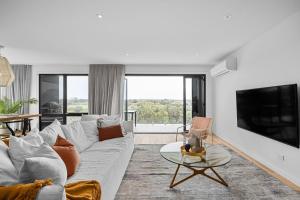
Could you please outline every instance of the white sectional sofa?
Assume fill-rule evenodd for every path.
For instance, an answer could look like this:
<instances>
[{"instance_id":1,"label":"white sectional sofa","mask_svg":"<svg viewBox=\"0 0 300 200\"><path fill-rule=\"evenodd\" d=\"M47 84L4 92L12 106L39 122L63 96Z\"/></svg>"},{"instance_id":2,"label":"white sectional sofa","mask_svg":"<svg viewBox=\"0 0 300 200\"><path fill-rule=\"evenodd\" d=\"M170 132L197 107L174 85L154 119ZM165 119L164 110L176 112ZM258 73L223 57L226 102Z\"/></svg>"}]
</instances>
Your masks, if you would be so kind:
<instances>
[{"instance_id":1,"label":"white sectional sofa","mask_svg":"<svg viewBox=\"0 0 300 200\"><path fill-rule=\"evenodd\" d=\"M121 138L117 138L94 143L93 145L80 154L80 164L75 174L68 179L67 182L68 183L74 182L82 180L96 180L100 182L101 188L101 200L113 200L117 192L128 165L134 149L134 142L133 133L129 133ZM64 188L56 185L47 186L42 188L38 195L37 200L56 200L65 199L65 193Z\"/></svg>"},{"instance_id":2,"label":"white sectional sofa","mask_svg":"<svg viewBox=\"0 0 300 200\"><path fill-rule=\"evenodd\" d=\"M88 142L89 146L80 151L80 163L74 174L67 179L67 183L70 183L83 180L97 180L101 186L101 200L113 200L117 192L130 160L134 149L134 139L132 129L129 128L132 127L132 122L122 122L127 133L122 137L101 141L99 141L98 132L96 121L90 123L86 123L78 133L83 133L86 135L86 139L82 143ZM0 183L4 185L13 185L19 183L19 175L17 170L13 164L10 156L9 155L9 148L0 139ZM66 194L63 185L53 184L42 188L37 195L37 200L66 200ZM56 140L58 131L63 136L61 125L55 124L53 126L49 126L48 131L52 131L54 141ZM38 139L41 135L41 139L44 143L40 146L49 145L45 136L42 135L46 133L39 132ZM84 125L81 121L80 123Z\"/></svg>"},{"instance_id":3,"label":"white sectional sofa","mask_svg":"<svg viewBox=\"0 0 300 200\"><path fill-rule=\"evenodd\" d=\"M134 137L132 131L128 131L128 133L123 137L111 139L103 141L98 141L94 143L87 149L80 153L80 163L74 175L68 178L67 183L70 183L83 180L96 180L100 183L101 187L101 200L113 200L116 194L121 183L126 170L132 155L134 148ZM64 200L66 197L66 195L63 187L56 185L50 185L52 186L47 186L41 189L38 195L37 200ZM130 126L130 124L124 124L125 129L127 129L126 127Z\"/></svg>"}]
</instances>

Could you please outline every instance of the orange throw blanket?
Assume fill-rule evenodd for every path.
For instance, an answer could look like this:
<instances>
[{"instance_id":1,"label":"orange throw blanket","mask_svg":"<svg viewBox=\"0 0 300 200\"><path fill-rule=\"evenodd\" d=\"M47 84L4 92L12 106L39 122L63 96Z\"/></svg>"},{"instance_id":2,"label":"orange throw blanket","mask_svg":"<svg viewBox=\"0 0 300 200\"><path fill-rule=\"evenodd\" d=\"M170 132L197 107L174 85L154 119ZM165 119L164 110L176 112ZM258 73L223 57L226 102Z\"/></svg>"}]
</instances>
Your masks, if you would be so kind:
<instances>
[{"instance_id":1,"label":"orange throw blanket","mask_svg":"<svg viewBox=\"0 0 300 200\"><path fill-rule=\"evenodd\" d=\"M35 200L37 195L37 194L41 188L47 185L51 185L52 183L53 182L49 179L45 179L47 180L37 180L33 183L25 184L19 184L11 186L0 186L0 199L3 200Z\"/></svg>"},{"instance_id":2,"label":"orange throw blanket","mask_svg":"<svg viewBox=\"0 0 300 200\"><path fill-rule=\"evenodd\" d=\"M73 183L70 183L65 186L65 188L67 200L100 200L101 194L101 188L99 182L93 180L91 181L81 181Z\"/></svg>"},{"instance_id":3,"label":"orange throw blanket","mask_svg":"<svg viewBox=\"0 0 300 200\"><path fill-rule=\"evenodd\" d=\"M37 180L33 183L23 184L19 184L11 186L0 186L0 200L35 200L38 193L41 188L47 185L51 185L52 183L51 179L47 179L45 180ZM91 181L81 181L65 185L65 188L67 200L100 200L101 194L101 190L99 182L93 180Z\"/></svg>"}]
</instances>

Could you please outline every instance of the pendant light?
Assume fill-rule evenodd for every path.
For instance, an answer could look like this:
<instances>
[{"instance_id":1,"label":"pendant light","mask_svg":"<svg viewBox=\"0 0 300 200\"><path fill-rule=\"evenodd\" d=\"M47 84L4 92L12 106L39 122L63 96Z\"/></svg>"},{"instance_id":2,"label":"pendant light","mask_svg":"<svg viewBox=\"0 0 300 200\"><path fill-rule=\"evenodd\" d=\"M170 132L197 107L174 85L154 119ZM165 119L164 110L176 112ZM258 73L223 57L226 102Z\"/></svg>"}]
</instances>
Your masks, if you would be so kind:
<instances>
[{"instance_id":1,"label":"pendant light","mask_svg":"<svg viewBox=\"0 0 300 200\"><path fill-rule=\"evenodd\" d=\"M15 78L14 74L10 65L8 61L5 57L1 56L1 49L5 47L1 46L0 47L0 87L7 87L11 85Z\"/></svg>"}]
</instances>

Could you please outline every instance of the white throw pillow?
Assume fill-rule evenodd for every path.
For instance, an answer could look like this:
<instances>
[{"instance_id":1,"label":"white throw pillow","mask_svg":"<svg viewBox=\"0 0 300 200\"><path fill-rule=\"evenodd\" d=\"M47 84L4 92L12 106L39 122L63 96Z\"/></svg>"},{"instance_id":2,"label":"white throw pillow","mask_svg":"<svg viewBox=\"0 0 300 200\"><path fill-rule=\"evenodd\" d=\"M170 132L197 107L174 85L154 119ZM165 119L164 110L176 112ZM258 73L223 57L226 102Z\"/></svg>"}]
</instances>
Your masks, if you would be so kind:
<instances>
[{"instance_id":1,"label":"white throw pillow","mask_svg":"<svg viewBox=\"0 0 300 200\"><path fill-rule=\"evenodd\" d=\"M110 116L109 116L102 118L97 119L97 125L100 129L100 127L103 128L112 126L119 125L121 121L121 119L119 115L112 115Z\"/></svg>"},{"instance_id":2,"label":"white throw pillow","mask_svg":"<svg viewBox=\"0 0 300 200\"><path fill-rule=\"evenodd\" d=\"M61 128L61 124L56 118L53 122L42 130L39 134L41 135L45 142L51 146L53 146L55 143L58 135L59 135L64 138L65 138L65 136Z\"/></svg>"},{"instance_id":3,"label":"white throw pillow","mask_svg":"<svg viewBox=\"0 0 300 200\"><path fill-rule=\"evenodd\" d=\"M100 128L110 127L111 126L115 126L120 124L120 120L118 119L111 120L107 119L100 119L102 120L97 120L97 126Z\"/></svg>"},{"instance_id":4,"label":"white throw pillow","mask_svg":"<svg viewBox=\"0 0 300 200\"><path fill-rule=\"evenodd\" d=\"M103 119L110 120L119 120L120 121L121 120L121 116L119 115L110 115L105 118Z\"/></svg>"},{"instance_id":5,"label":"white throw pillow","mask_svg":"<svg viewBox=\"0 0 300 200\"><path fill-rule=\"evenodd\" d=\"M36 128L32 129L28 134L27 132L27 135L22 137L23 140L28 142L29 143L33 145L37 145L38 146L42 144L43 142L44 144L44 142L43 138L39 135L39 130Z\"/></svg>"},{"instance_id":6,"label":"white throw pillow","mask_svg":"<svg viewBox=\"0 0 300 200\"><path fill-rule=\"evenodd\" d=\"M45 157L34 157L35 155L32 155L33 157L27 158L25 160L20 172L20 182L25 183L31 183L35 181L36 180L46 179L50 178L53 182L55 184L63 186L65 185L67 178L67 171L64 162L60 159L58 155L56 157L53 153L53 155ZM41 146L41 148L45 148L45 146Z\"/></svg>"},{"instance_id":7,"label":"white throw pillow","mask_svg":"<svg viewBox=\"0 0 300 200\"><path fill-rule=\"evenodd\" d=\"M98 134L97 121L95 120L91 121L80 121L80 123L84 131L84 132L89 140L93 142L94 142L94 143L99 141L99 136Z\"/></svg>"},{"instance_id":8,"label":"white throw pillow","mask_svg":"<svg viewBox=\"0 0 300 200\"><path fill-rule=\"evenodd\" d=\"M18 173L10 158L8 154L8 148L6 144L0 139L0 185L6 186L9 185L13 185L18 183Z\"/></svg>"},{"instance_id":9,"label":"white throw pillow","mask_svg":"<svg viewBox=\"0 0 300 200\"><path fill-rule=\"evenodd\" d=\"M78 151L81 152L88 148L89 147L94 143L88 139L79 121L76 121L72 123L67 125L62 125L61 127L66 137L66 139L70 140L71 143L74 144Z\"/></svg>"},{"instance_id":10,"label":"white throw pillow","mask_svg":"<svg viewBox=\"0 0 300 200\"><path fill-rule=\"evenodd\" d=\"M105 118L109 115L105 114L101 114L103 115L82 115L81 120L82 121L91 121L96 120L100 118Z\"/></svg>"},{"instance_id":11,"label":"white throw pillow","mask_svg":"<svg viewBox=\"0 0 300 200\"><path fill-rule=\"evenodd\" d=\"M22 137L20 138L12 136L11 135L10 139L8 151L10 157L14 165L18 172L19 172L26 158L29 158L34 156L37 157L53 157L53 153L54 151L54 155L58 155L56 153L48 144L44 143L40 145L35 145L25 140Z\"/></svg>"}]
</instances>

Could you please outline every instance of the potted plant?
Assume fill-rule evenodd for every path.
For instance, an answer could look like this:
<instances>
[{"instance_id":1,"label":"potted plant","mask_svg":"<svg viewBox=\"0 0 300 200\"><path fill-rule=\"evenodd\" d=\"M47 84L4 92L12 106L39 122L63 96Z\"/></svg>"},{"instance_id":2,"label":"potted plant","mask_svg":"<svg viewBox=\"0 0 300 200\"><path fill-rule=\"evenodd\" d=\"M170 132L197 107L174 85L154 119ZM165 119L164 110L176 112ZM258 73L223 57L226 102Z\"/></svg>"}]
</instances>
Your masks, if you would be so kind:
<instances>
[{"instance_id":1,"label":"potted plant","mask_svg":"<svg viewBox=\"0 0 300 200\"><path fill-rule=\"evenodd\" d=\"M0 99L0 115L13 115L15 114L22 108L24 104L35 104L37 103L37 99L33 98L26 100L21 100L13 101L9 99L6 97L2 98L4 99ZM4 123L0 123L0 134L9 133L9 131Z\"/></svg>"}]
</instances>

